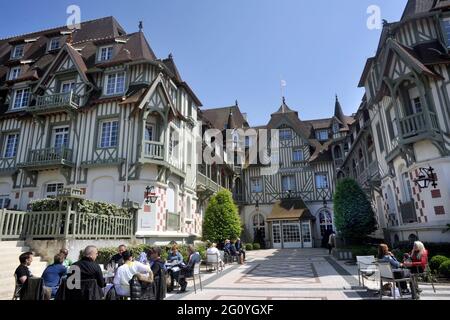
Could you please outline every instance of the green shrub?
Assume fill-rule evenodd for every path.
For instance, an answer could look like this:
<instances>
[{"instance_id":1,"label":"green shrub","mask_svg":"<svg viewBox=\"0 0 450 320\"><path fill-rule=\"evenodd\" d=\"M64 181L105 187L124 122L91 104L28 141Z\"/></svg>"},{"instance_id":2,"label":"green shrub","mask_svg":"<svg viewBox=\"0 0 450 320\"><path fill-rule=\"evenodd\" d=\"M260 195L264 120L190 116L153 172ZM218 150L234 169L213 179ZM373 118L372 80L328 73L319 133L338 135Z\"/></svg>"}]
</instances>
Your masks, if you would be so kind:
<instances>
[{"instance_id":1,"label":"green shrub","mask_svg":"<svg viewBox=\"0 0 450 320\"><path fill-rule=\"evenodd\" d=\"M348 178L338 181L333 198L335 224L339 234L351 243L362 243L367 236L376 230L376 223L375 214L366 193L361 188L355 180Z\"/></svg>"},{"instance_id":2,"label":"green shrub","mask_svg":"<svg viewBox=\"0 0 450 320\"><path fill-rule=\"evenodd\" d=\"M237 239L241 234L241 222L237 207L234 202L230 191L226 190L222 190L210 199L204 218L203 225L203 240L208 240L216 243L220 243L227 239Z\"/></svg>"},{"instance_id":3,"label":"green shrub","mask_svg":"<svg viewBox=\"0 0 450 320\"><path fill-rule=\"evenodd\" d=\"M439 271L440 275L446 277L446 278L450 278L450 259L448 259L442 263L439 268Z\"/></svg>"},{"instance_id":4,"label":"green shrub","mask_svg":"<svg viewBox=\"0 0 450 320\"><path fill-rule=\"evenodd\" d=\"M245 247L246 251L250 251L253 250L253 245L250 243L246 244Z\"/></svg>"},{"instance_id":5,"label":"green shrub","mask_svg":"<svg viewBox=\"0 0 450 320\"><path fill-rule=\"evenodd\" d=\"M440 265L444 262L448 260L450 260L446 257L441 255L437 255L432 258L429 263L430 268L432 271L436 271L439 270Z\"/></svg>"},{"instance_id":6,"label":"green shrub","mask_svg":"<svg viewBox=\"0 0 450 320\"><path fill-rule=\"evenodd\" d=\"M258 243L254 243L253 245L253 249L256 250L260 250L261 249L261 245Z\"/></svg>"}]
</instances>

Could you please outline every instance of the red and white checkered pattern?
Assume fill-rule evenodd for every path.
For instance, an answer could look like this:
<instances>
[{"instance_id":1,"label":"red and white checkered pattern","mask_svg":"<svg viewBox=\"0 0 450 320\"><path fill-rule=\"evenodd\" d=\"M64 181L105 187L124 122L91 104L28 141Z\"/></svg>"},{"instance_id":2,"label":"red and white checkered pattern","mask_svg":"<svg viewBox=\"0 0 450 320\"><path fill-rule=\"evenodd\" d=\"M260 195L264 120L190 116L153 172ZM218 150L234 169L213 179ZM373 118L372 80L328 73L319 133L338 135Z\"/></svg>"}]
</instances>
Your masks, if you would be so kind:
<instances>
[{"instance_id":1,"label":"red and white checkered pattern","mask_svg":"<svg viewBox=\"0 0 450 320\"><path fill-rule=\"evenodd\" d=\"M167 197L166 189L159 187L157 188L157 192L159 195L159 197L156 203L156 231L165 231L165 224L166 226L165 219L165 214L167 206L166 207Z\"/></svg>"},{"instance_id":2,"label":"red and white checkered pattern","mask_svg":"<svg viewBox=\"0 0 450 320\"><path fill-rule=\"evenodd\" d=\"M418 185L414 184L413 186L412 184L412 189L417 218L419 223L424 223L428 222L428 217L426 216L425 203L423 196L424 196L423 191ZM419 171L417 168L415 171L411 171L409 174L411 182L412 181L414 181L419 175Z\"/></svg>"}]
</instances>

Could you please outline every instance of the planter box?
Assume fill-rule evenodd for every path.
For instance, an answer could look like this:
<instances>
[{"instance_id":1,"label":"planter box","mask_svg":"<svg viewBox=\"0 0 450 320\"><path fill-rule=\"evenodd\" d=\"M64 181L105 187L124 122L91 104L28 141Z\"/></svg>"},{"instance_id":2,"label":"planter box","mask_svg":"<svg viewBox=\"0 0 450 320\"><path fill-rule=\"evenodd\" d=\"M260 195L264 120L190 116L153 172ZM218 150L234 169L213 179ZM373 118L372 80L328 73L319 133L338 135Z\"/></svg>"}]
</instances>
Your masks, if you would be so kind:
<instances>
[{"instance_id":1,"label":"planter box","mask_svg":"<svg viewBox=\"0 0 450 320\"><path fill-rule=\"evenodd\" d=\"M333 249L332 253L334 257L338 260L352 260L353 258L352 252L350 250L342 249Z\"/></svg>"}]
</instances>

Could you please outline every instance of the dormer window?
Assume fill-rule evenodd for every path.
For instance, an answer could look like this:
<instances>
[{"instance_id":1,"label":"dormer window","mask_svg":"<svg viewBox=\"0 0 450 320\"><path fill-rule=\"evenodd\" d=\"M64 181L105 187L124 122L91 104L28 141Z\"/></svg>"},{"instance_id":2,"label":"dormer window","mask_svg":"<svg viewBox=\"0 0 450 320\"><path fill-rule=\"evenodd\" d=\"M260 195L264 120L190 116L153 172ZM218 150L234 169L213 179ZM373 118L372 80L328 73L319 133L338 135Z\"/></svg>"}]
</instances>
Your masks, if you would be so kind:
<instances>
[{"instance_id":1,"label":"dormer window","mask_svg":"<svg viewBox=\"0 0 450 320\"><path fill-rule=\"evenodd\" d=\"M112 59L113 51L113 47L111 46L107 46L109 47L101 47L99 53L99 61L108 61Z\"/></svg>"},{"instance_id":2,"label":"dormer window","mask_svg":"<svg viewBox=\"0 0 450 320\"><path fill-rule=\"evenodd\" d=\"M18 59L23 57L24 53L24 44L20 44L20 45L15 46L12 53L12 59Z\"/></svg>"},{"instance_id":3,"label":"dormer window","mask_svg":"<svg viewBox=\"0 0 450 320\"><path fill-rule=\"evenodd\" d=\"M316 133L316 139L320 141L323 141L328 140L328 130L317 130Z\"/></svg>"},{"instance_id":4,"label":"dormer window","mask_svg":"<svg viewBox=\"0 0 450 320\"><path fill-rule=\"evenodd\" d=\"M29 87L24 89L20 89L16 90L14 94L14 98L12 108L13 110L20 109L27 107L29 105L30 95L30 91Z\"/></svg>"},{"instance_id":5,"label":"dormer window","mask_svg":"<svg viewBox=\"0 0 450 320\"><path fill-rule=\"evenodd\" d=\"M20 76L21 68L19 67L14 67L12 68L11 68L8 79L10 80L14 80L18 78Z\"/></svg>"},{"instance_id":6,"label":"dormer window","mask_svg":"<svg viewBox=\"0 0 450 320\"><path fill-rule=\"evenodd\" d=\"M335 133L335 134L339 132L339 124L338 123L334 123L333 126L333 133Z\"/></svg>"},{"instance_id":7,"label":"dormer window","mask_svg":"<svg viewBox=\"0 0 450 320\"><path fill-rule=\"evenodd\" d=\"M50 40L49 47L49 51L58 50L60 47L60 38L53 38Z\"/></svg>"},{"instance_id":8,"label":"dormer window","mask_svg":"<svg viewBox=\"0 0 450 320\"><path fill-rule=\"evenodd\" d=\"M292 138L292 130L290 129L280 129L279 132L279 139L282 140L291 140Z\"/></svg>"},{"instance_id":9,"label":"dormer window","mask_svg":"<svg viewBox=\"0 0 450 320\"><path fill-rule=\"evenodd\" d=\"M123 94L125 90L125 72L121 72L117 73L109 74L106 76L105 87L105 91L106 95L114 95Z\"/></svg>"}]
</instances>

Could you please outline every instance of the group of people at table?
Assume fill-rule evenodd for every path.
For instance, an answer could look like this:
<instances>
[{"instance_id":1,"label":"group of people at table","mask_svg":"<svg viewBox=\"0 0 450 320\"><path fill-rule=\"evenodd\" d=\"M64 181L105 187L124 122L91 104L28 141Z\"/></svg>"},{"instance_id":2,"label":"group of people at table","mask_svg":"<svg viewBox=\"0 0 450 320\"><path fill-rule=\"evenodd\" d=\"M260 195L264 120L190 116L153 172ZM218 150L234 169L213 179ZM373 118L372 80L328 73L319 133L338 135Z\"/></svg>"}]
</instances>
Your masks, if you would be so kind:
<instances>
[{"instance_id":1,"label":"group of people at table","mask_svg":"<svg viewBox=\"0 0 450 320\"><path fill-rule=\"evenodd\" d=\"M403 279L411 277L411 274L420 274L425 272L428 262L428 253L423 243L419 241L415 241L411 252L405 254L404 257L403 262L399 262L393 253L389 251L389 247L385 244L380 244L378 247L378 262L382 262L389 263L393 271L393 275L395 279ZM416 282L412 281L410 282L411 292L407 286L407 282L402 281L397 283L398 288L402 291L402 294L407 294L412 293L413 298L417 298L421 291L418 287Z\"/></svg>"},{"instance_id":2,"label":"group of people at table","mask_svg":"<svg viewBox=\"0 0 450 320\"><path fill-rule=\"evenodd\" d=\"M96 262L98 255L98 249L94 246L89 246L84 249L82 258L74 264L68 257L68 249L62 249L54 258L54 262L45 269L42 275L45 299L55 298L63 279L69 276L75 265L80 273L80 280L95 280L98 287L103 289L105 297L113 287L117 296L124 297L130 297L130 281L136 276L141 283L153 283L155 299L160 300L165 298L166 291L172 291L175 279L180 285L180 293L186 292L187 278L192 276L194 265L202 260L192 245L188 245L189 260L184 264L182 255L178 252L178 248L174 244L166 263L161 257L161 248L157 247L146 250L135 260L131 251L124 245L119 245L118 253L112 256L107 265L106 270ZM29 268L33 260L33 252L27 252L20 255L19 259L20 263L15 272L18 290L26 285L28 280L33 277ZM166 281L166 275L167 271L171 279L171 285L167 288Z\"/></svg>"}]
</instances>

